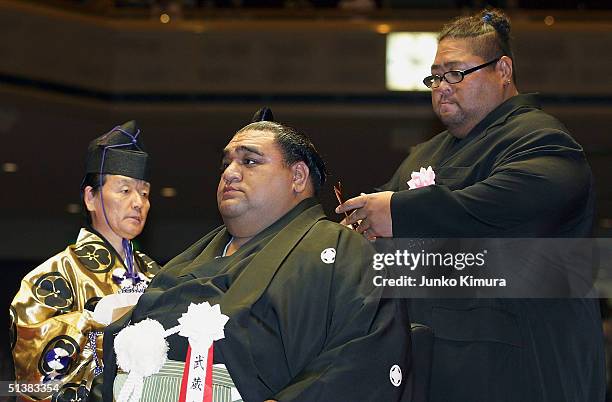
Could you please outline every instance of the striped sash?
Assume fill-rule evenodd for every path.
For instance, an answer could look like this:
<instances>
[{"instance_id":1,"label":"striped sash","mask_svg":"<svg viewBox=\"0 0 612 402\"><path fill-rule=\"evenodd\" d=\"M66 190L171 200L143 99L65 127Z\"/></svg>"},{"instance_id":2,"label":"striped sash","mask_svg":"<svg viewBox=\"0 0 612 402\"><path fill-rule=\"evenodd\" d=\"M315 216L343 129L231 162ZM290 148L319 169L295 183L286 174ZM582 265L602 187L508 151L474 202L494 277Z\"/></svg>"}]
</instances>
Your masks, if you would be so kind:
<instances>
[{"instance_id":1,"label":"striped sash","mask_svg":"<svg viewBox=\"0 0 612 402\"><path fill-rule=\"evenodd\" d=\"M185 363L179 361L167 360L158 373L144 379L143 391L140 402L176 402L179 397L181 382ZM213 365L212 375L213 389L213 402L242 402L235 386L227 370L224 365ZM117 397L127 377L126 373L118 371L113 386L113 395Z\"/></svg>"}]
</instances>

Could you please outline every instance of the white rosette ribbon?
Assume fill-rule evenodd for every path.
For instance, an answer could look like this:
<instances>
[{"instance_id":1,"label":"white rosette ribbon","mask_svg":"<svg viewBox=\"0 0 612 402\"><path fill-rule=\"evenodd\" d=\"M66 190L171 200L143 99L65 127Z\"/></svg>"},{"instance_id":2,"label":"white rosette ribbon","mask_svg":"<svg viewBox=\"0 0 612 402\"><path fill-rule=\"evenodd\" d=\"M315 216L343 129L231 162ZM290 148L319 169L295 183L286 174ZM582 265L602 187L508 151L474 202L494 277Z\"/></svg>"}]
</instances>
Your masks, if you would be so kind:
<instances>
[{"instance_id":1,"label":"white rosette ribbon","mask_svg":"<svg viewBox=\"0 0 612 402\"><path fill-rule=\"evenodd\" d=\"M219 305L212 306L207 302L199 304L190 304L187 313L185 313L178 319L180 328L179 335L188 338L191 349L190 357L190 361L185 363L189 365L187 376L187 384L193 384L195 380L204 385L205 382L209 349L215 340L224 339L224 327L229 318L221 313ZM185 402L202 402L204 389L200 389L196 387L188 386L186 390ZM197 364L197 361L201 361L205 364Z\"/></svg>"},{"instance_id":2,"label":"white rosette ribbon","mask_svg":"<svg viewBox=\"0 0 612 402\"><path fill-rule=\"evenodd\" d=\"M117 358L117 364L128 376L121 390L117 400L123 402L138 402L142 393L144 377L157 373L165 363L167 358L168 344L165 338L165 332L163 327L158 321L147 319L134 325L130 325L119 332L115 339L114 345Z\"/></svg>"},{"instance_id":3,"label":"white rosette ribbon","mask_svg":"<svg viewBox=\"0 0 612 402\"><path fill-rule=\"evenodd\" d=\"M124 384L117 399L118 402L138 402L142 394L144 378L159 372L167 360L168 344L165 338L177 333L181 336L187 337L192 350L191 356L198 354L203 356L203 360L206 361L208 350L214 341L224 338L224 326L230 318L221 313L219 305L211 306L207 301L199 304L190 303L187 310L178 320L180 324L167 330L157 321L150 319L146 319L138 323L127 327L120 331L115 339L115 350L119 367L129 375ZM190 370L189 376L198 375L194 370ZM187 400L191 399L188 392Z\"/></svg>"}]
</instances>

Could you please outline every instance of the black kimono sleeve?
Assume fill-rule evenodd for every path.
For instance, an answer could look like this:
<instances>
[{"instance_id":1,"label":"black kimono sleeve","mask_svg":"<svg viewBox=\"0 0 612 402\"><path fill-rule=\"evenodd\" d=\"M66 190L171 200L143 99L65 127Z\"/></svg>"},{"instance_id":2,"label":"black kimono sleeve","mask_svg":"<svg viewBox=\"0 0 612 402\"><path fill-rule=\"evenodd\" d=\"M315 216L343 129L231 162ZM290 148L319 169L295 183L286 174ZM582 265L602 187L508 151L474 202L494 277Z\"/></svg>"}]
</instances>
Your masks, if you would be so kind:
<instances>
[{"instance_id":1,"label":"black kimono sleeve","mask_svg":"<svg viewBox=\"0 0 612 402\"><path fill-rule=\"evenodd\" d=\"M436 185L413 190L397 191L391 198L391 209L394 237L436 236L442 233L446 236L520 235L526 233L540 235L555 232L562 234L572 229L579 222L589 222L590 218L582 215L592 200L592 179L590 169L580 147L564 132L534 133L513 145L506 152L492 156L496 158L493 168L485 177L472 183L461 183L462 177L453 178L454 190L450 186ZM467 176L473 173L469 168L462 168Z\"/></svg>"},{"instance_id":2,"label":"black kimono sleeve","mask_svg":"<svg viewBox=\"0 0 612 402\"><path fill-rule=\"evenodd\" d=\"M327 316L327 335L322 348L286 386L271 398L282 401L396 401L400 399L404 386L409 387L410 360L409 355L410 341L408 316L403 300L382 298L382 289L373 287L372 282L374 272L370 265L371 261L369 249L365 253L363 239L347 230L341 237L337 250L334 275Z\"/></svg>"}]
</instances>

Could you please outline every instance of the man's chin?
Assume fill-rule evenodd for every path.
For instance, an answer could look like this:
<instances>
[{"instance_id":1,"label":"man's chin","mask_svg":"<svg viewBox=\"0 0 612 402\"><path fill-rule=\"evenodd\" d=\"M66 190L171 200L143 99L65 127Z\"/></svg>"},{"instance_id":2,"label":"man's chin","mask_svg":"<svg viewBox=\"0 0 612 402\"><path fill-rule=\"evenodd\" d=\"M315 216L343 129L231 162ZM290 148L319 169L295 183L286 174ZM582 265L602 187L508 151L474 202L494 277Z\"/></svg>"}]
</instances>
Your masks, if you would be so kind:
<instances>
[{"instance_id":1,"label":"man's chin","mask_svg":"<svg viewBox=\"0 0 612 402\"><path fill-rule=\"evenodd\" d=\"M461 123L463 119L462 117L459 113L455 112L448 112L444 113L440 112L437 115L440 120L447 128L449 127L453 127L461 124Z\"/></svg>"},{"instance_id":2,"label":"man's chin","mask_svg":"<svg viewBox=\"0 0 612 402\"><path fill-rule=\"evenodd\" d=\"M120 235L124 238L130 240L140 235L143 230L145 225L145 221L139 221L128 219L128 221L123 224L119 229L121 231Z\"/></svg>"},{"instance_id":3,"label":"man's chin","mask_svg":"<svg viewBox=\"0 0 612 402\"><path fill-rule=\"evenodd\" d=\"M140 227L142 228L129 228L127 231L126 229L122 235L122 237L128 240L131 240L135 238L139 235L140 235L142 231L144 228Z\"/></svg>"},{"instance_id":4,"label":"man's chin","mask_svg":"<svg viewBox=\"0 0 612 402\"><path fill-rule=\"evenodd\" d=\"M240 215L243 209L241 203L237 202L234 200L222 200L218 205L219 212L223 219L230 218L230 219Z\"/></svg>"},{"instance_id":5,"label":"man's chin","mask_svg":"<svg viewBox=\"0 0 612 402\"><path fill-rule=\"evenodd\" d=\"M445 104L440 106L437 112L438 116L442 119L443 118L451 118L457 114L458 110L457 110L456 106L455 106L451 104Z\"/></svg>"}]
</instances>

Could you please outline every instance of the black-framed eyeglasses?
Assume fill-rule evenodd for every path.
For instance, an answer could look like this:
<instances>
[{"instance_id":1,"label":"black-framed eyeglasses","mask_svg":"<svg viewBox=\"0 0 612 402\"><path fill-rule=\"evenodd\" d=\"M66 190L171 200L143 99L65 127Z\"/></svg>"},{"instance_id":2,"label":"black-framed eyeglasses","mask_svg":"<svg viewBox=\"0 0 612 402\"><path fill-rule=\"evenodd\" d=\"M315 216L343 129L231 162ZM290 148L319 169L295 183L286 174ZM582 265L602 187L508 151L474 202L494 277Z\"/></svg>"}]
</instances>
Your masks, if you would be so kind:
<instances>
[{"instance_id":1,"label":"black-framed eyeglasses","mask_svg":"<svg viewBox=\"0 0 612 402\"><path fill-rule=\"evenodd\" d=\"M465 76L471 73L486 67L495 63L501 59L501 56L483 64L470 68L466 70L450 70L441 75L436 74L428 76L423 79L423 83L429 88L436 88L440 85L443 79L450 84L455 84L461 82Z\"/></svg>"}]
</instances>

